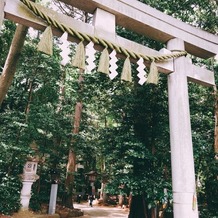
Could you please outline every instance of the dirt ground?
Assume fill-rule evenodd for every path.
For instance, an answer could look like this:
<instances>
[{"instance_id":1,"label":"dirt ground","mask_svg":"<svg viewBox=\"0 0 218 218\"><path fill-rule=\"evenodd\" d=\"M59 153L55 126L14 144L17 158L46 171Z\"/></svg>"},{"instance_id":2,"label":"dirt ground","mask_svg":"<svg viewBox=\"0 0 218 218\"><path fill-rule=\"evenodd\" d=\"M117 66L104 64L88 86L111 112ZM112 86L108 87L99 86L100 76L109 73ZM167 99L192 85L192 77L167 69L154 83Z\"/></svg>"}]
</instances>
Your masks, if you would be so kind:
<instances>
[{"instance_id":1,"label":"dirt ground","mask_svg":"<svg viewBox=\"0 0 218 218\"><path fill-rule=\"evenodd\" d=\"M97 204L98 203L94 201L93 203L93 207L90 207L88 202L83 202L79 204L78 203L74 203L74 208L80 209L84 212L84 216L80 216L79 218L128 218L129 210L128 208L122 208L115 206L101 206ZM37 215L29 211L21 211L18 213L16 213L12 216L8 216L0 215L0 218L37 218ZM49 215L46 216L49 217Z\"/></svg>"},{"instance_id":2,"label":"dirt ground","mask_svg":"<svg viewBox=\"0 0 218 218\"><path fill-rule=\"evenodd\" d=\"M35 214L33 212L25 210L26 211L22 211L23 210L19 211L20 212L14 214L11 216L0 215L0 218L39 218L43 215ZM53 215L46 215L46 218L59 218L59 215L55 215L57 214Z\"/></svg>"},{"instance_id":3,"label":"dirt ground","mask_svg":"<svg viewBox=\"0 0 218 218\"><path fill-rule=\"evenodd\" d=\"M108 218L106 217L113 218L127 218L129 213L129 209L127 208L121 209L123 208L118 207L108 206L99 206L97 203L93 202L93 207L90 207L88 203L85 202L80 204L74 203L74 207L77 208L78 208L84 211L84 216L80 217L83 218Z\"/></svg>"}]
</instances>

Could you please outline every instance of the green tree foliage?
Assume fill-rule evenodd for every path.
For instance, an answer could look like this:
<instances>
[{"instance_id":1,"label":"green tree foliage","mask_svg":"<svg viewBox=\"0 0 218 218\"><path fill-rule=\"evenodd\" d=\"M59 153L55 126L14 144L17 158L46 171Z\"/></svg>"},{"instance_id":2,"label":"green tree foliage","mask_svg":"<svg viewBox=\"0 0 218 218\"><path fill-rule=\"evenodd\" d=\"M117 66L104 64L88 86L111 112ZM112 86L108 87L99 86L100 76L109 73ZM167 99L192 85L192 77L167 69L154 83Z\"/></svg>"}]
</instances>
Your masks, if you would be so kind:
<instances>
[{"instance_id":1,"label":"green tree foliage","mask_svg":"<svg viewBox=\"0 0 218 218\"><path fill-rule=\"evenodd\" d=\"M1 207L1 212L7 213L19 209L20 188L21 188L20 180L18 176L22 174L22 170L28 156L38 155L43 161L47 156L46 164L42 162L39 167L41 176L39 181L35 185L39 200L48 200L49 193L41 194L44 190L49 190L50 182L49 169L65 163L65 158L62 156L67 153L71 132L71 123L67 115L69 112L63 105L63 110L59 111L59 84L62 72L59 62L60 58L57 55L53 57L49 57L36 51L37 40L29 38L25 44L22 55L21 60L17 69L16 76L5 100L2 105L0 117L1 129L0 133L1 143L1 173L0 180L3 185L1 191L9 196L1 195L2 199L8 206ZM6 42L10 34L4 30L1 40ZM40 190L40 180L44 178L44 189ZM30 146L33 142L37 145L37 149L33 150ZM5 27L12 25L6 21ZM9 192L13 196L10 199ZM2 56L2 66L4 59ZM12 187L12 181L14 184ZM47 183L47 189L45 186Z\"/></svg>"},{"instance_id":2,"label":"green tree foliage","mask_svg":"<svg viewBox=\"0 0 218 218\"><path fill-rule=\"evenodd\" d=\"M217 1L215 0L207 1L209 0L199 0L201 1L188 0L180 1L174 0L169 3L168 1L163 1L157 0L153 1L149 0L139 0L139 1L149 5L163 12L192 25L198 27L207 31L215 34L216 33L218 29L217 18Z\"/></svg>"}]
</instances>

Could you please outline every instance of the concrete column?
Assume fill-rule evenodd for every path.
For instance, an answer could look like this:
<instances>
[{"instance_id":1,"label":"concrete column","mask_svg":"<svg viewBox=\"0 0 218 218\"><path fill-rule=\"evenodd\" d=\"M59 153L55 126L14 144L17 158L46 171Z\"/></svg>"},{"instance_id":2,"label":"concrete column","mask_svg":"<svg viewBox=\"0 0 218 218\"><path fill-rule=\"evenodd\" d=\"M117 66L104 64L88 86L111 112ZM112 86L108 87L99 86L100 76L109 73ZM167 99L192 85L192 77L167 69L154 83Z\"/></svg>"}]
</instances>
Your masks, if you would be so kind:
<instances>
[{"instance_id":1,"label":"concrete column","mask_svg":"<svg viewBox=\"0 0 218 218\"><path fill-rule=\"evenodd\" d=\"M185 57L181 57L174 60L174 72L168 76L168 94L169 108L170 130L171 157L172 173L173 199L174 218L199 218L198 212L196 195L195 176L194 166L193 151L191 128L190 115L189 103L188 88L187 77L186 73L189 71L188 66L189 60ZM170 51L184 50L184 42L179 39L173 39L168 42L167 47Z\"/></svg>"},{"instance_id":2,"label":"concrete column","mask_svg":"<svg viewBox=\"0 0 218 218\"><path fill-rule=\"evenodd\" d=\"M58 188L58 184L52 184L51 187L50 197L49 208L49 214L55 214L56 206L57 192Z\"/></svg>"}]
</instances>

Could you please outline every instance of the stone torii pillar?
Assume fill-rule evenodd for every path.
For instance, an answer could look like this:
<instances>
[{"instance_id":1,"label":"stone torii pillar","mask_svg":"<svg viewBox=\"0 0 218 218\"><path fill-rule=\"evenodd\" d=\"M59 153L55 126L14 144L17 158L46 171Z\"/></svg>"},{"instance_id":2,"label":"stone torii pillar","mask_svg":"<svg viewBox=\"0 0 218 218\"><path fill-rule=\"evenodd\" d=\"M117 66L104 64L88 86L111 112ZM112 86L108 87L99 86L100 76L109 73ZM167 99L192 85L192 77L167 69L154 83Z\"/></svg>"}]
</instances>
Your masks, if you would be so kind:
<instances>
[{"instance_id":1,"label":"stone torii pillar","mask_svg":"<svg viewBox=\"0 0 218 218\"><path fill-rule=\"evenodd\" d=\"M189 61L186 57L182 57L174 60L174 72L168 76L168 85L169 107L170 131L171 157L172 176L173 196L173 200L174 218L197 218L198 215L195 179L194 164L191 129L190 116L189 106L188 87L187 75L186 72L190 71L189 66ZM168 42L167 48L173 52L175 50L184 50L184 42L179 39L173 39Z\"/></svg>"},{"instance_id":2,"label":"stone torii pillar","mask_svg":"<svg viewBox=\"0 0 218 218\"><path fill-rule=\"evenodd\" d=\"M1 30L2 24L4 17L4 12L5 0L1 0L0 3L0 32Z\"/></svg>"}]
</instances>

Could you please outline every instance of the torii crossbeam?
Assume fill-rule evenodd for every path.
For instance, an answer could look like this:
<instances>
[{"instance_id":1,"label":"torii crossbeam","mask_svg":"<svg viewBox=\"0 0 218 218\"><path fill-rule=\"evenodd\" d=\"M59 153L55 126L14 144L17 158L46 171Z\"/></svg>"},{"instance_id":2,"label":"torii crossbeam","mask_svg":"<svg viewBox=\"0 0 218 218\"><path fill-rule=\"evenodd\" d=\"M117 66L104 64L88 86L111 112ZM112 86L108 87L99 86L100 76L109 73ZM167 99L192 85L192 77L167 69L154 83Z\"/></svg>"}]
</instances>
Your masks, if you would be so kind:
<instances>
[{"instance_id":1,"label":"torii crossbeam","mask_svg":"<svg viewBox=\"0 0 218 218\"><path fill-rule=\"evenodd\" d=\"M48 13L67 26L83 33L110 41L134 52L139 53L153 55L161 55L163 51L156 51L121 37L116 34L115 30L116 24L136 32L147 36L153 39L166 43L168 52L172 52L184 50L193 55L206 59L214 56L218 54L218 37L214 35L193 27L152 8L135 0L59 0L65 3L94 14L94 21L92 25L83 23L48 9L41 7L44 13ZM188 93L188 80L192 81L205 86L214 86L215 84L213 72L203 68L193 65L187 57L180 57L165 63L158 63L158 70L168 75L169 110L170 124L170 135L171 153L174 209L174 218L195 218L199 217L197 207L193 207L196 195L194 166L192 142ZM48 24L35 15L22 3L18 0L1 0L0 5L0 25L3 18L12 20L12 21L41 30L45 29ZM52 28L55 35L60 36L62 33L58 28ZM69 40L78 42L76 38L70 36Z\"/></svg>"}]
</instances>

